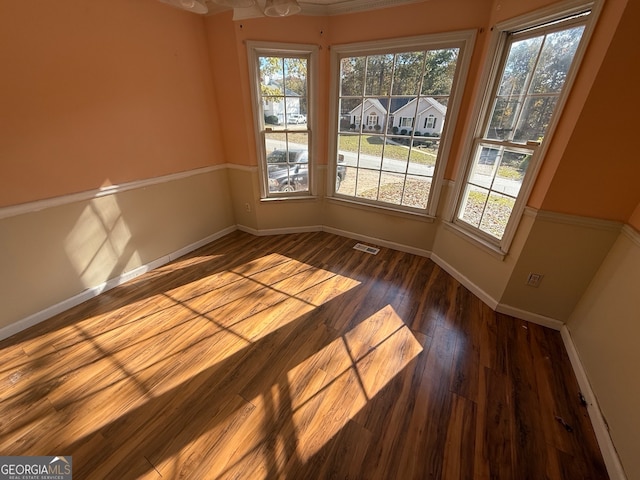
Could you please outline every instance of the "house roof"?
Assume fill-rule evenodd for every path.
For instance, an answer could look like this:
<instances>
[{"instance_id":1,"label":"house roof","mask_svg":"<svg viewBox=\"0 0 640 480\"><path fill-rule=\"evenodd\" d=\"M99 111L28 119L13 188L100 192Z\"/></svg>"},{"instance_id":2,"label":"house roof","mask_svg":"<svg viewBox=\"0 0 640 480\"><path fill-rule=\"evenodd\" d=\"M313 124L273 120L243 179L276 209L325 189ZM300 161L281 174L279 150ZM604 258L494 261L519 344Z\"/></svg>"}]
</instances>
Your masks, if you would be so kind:
<instances>
[{"instance_id":1,"label":"house roof","mask_svg":"<svg viewBox=\"0 0 640 480\"><path fill-rule=\"evenodd\" d=\"M418 98L401 97L403 98L364 98L365 108L367 108L366 104L369 104L381 112L386 113L390 104L391 115L395 115L415 102ZM431 97L421 97L419 107L423 105L426 101L426 105L420 110L420 114L429 109L430 108L435 108L443 117L446 113L447 107ZM360 104L347 113L351 114L357 113L362 108L362 104Z\"/></svg>"},{"instance_id":2,"label":"house roof","mask_svg":"<svg viewBox=\"0 0 640 480\"><path fill-rule=\"evenodd\" d=\"M379 99L373 98L366 98L363 103L365 104L365 109L367 108L366 104L370 104L374 108L378 109L381 113L386 113L386 106L383 105ZM363 105L362 103L349 111L349 114L355 113L361 109ZM381 100L386 100L385 98Z\"/></svg>"},{"instance_id":3,"label":"house roof","mask_svg":"<svg viewBox=\"0 0 640 480\"><path fill-rule=\"evenodd\" d=\"M443 105L439 102L431 97L421 97L418 107L419 115L432 108L438 111L442 116L446 115L447 107ZM415 98L408 102L404 105L393 112L394 115L399 113L400 111L410 107L414 103L416 102L417 98Z\"/></svg>"}]
</instances>

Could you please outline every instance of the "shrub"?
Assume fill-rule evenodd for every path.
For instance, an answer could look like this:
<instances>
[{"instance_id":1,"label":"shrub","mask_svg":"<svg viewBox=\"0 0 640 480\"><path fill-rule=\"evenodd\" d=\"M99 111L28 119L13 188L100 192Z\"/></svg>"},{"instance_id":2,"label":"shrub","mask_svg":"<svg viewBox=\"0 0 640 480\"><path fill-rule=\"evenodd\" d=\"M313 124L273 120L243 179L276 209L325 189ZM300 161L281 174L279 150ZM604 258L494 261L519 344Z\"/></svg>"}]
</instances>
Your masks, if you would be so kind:
<instances>
[{"instance_id":1,"label":"shrub","mask_svg":"<svg viewBox=\"0 0 640 480\"><path fill-rule=\"evenodd\" d=\"M275 115L265 115L265 123L267 124L278 125L278 117Z\"/></svg>"}]
</instances>

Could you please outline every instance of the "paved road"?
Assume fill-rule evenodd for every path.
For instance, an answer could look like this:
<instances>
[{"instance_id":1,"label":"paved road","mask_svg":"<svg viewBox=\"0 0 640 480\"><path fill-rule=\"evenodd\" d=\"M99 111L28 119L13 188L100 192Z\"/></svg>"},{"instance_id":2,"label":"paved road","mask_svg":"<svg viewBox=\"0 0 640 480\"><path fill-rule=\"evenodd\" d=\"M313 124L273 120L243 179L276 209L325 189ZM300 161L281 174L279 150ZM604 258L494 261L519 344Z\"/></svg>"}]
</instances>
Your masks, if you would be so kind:
<instances>
[{"instance_id":1,"label":"paved road","mask_svg":"<svg viewBox=\"0 0 640 480\"><path fill-rule=\"evenodd\" d=\"M398 173L402 174L407 173L412 175L433 176L434 172L433 166L392 159L387 159L381 160L380 157L362 154L358 158L358 155L349 151L339 151L344 157L345 162L347 166L378 170L382 169L387 172ZM516 197L521 187L521 182L515 180L500 178L495 178L492 186L490 176L477 173L473 177L472 182L485 187L492 187L493 191L507 194ZM285 143L281 141L267 139L267 151L285 148ZM306 145L290 143L289 149L305 149Z\"/></svg>"}]
</instances>

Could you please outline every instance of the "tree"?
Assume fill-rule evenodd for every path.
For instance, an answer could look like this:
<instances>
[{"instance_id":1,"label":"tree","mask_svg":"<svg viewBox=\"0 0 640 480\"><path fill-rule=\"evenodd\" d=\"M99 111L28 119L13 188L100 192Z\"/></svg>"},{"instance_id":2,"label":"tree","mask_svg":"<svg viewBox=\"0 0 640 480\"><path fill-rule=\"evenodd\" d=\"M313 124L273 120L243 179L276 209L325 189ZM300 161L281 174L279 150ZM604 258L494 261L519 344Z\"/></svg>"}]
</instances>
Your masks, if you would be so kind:
<instances>
[{"instance_id":1,"label":"tree","mask_svg":"<svg viewBox=\"0 0 640 480\"><path fill-rule=\"evenodd\" d=\"M295 57L259 57L260 77L260 83L261 93L263 97L275 97L272 101L276 101L277 97L299 97L300 99L300 113L307 113L307 59Z\"/></svg>"},{"instance_id":2,"label":"tree","mask_svg":"<svg viewBox=\"0 0 640 480\"><path fill-rule=\"evenodd\" d=\"M563 86L584 29L583 25L513 42L510 47L501 79L489 129L490 138L505 139L511 138L516 141L523 142L530 140L539 141L543 138L557 102L557 98Z\"/></svg>"},{"instance_id":3,"label":"tree","mask_svg":"<svg viewBox=\"0 0 640 480\"><path fill-rule=\"evenodd\" d=\"M449 49L431 50L426 53L425 65L422 89L422 94L432 96L446 96L450 95L458 57L459 49Z\"/></svg>"}]
</instances>

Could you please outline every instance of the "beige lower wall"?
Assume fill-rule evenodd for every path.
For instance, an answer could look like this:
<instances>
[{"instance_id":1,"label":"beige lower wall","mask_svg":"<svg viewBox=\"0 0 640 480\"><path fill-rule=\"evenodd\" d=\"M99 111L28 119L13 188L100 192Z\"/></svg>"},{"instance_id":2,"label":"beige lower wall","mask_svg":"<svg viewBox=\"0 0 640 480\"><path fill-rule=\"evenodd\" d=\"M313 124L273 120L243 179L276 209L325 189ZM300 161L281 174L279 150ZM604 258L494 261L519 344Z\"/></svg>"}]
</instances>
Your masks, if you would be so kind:
<instances>
[{"instance_id":1,"label":"beige lower wall","mask_svg":"<svg viewBox=\"0 0 640 480\"><path fill-rule=\"evenodd\" d=\"M640 337L640 248L640 234L629 230L620 234L571 315L567 325L602 412L610 428L610 434L628 478L640 479L640 458L637 454L640 428L640 383L638 379L638 366L640 362L640 349L637 342Z\"/></svg>"},{"instance_id":2,"label":"beige lower wall","mask_svg":"<svg viewBox=\"0 0 640 480\"><path fill-rule=\"evenodd\" d=\"M409 216L393 212L386 212L369 207L353 205L346 202L327 200L325 206L324 225L331 229L356 235L365 238L382 240L384 245L397 245L401 250L405 247L412 251L428 253L432 250L436 229L435 223L430 219L417 217L413 219Z\"/></svg>"},{"instance_id":3,"label":"beige lower wall","mask_svg":"<svg viewBox=\"0 0 640 480\"><path fill-rule=\"evenodd\" d=\"M612 222L599 221L573 216L540 212L535 218L506 285L500 303L528 312L566 322L589 283L615 241L620 231L620 225ZM532 287L526 284L530 273L538 273L544 275L539 287Z\"/></svg>"},{"instance_id":4,"label":"beige lower wall","mask_svg":"<svg viewBox=\"0 0 640 480\"><path fill-rule=\"evenodd\" d=\"M260 200L259 173L257 168L231 166L228 170L232 209L239 227L258 233L267 233L308 229L326 229L373 240L380 240L387 245L396 245L401 248L405 247L416 252L430 252L435 238L436 228L433 220L397 212L387 212L382 209L328 199L322 194L308 198L280 200L276 199ZM316 192L326 191L326 168L320 168L316 180Z\"/></svg>"},{"instance_id":5,"label":"beige lower wall","mask_svg":"<svg viewBox=\"0 0 640 480\"><path fill-rule=\"evenodd\" d=\"M226 169L213 169L199 174L77 202L70 203L0 219L0 322L0 328L5 327L107 281L235 225L229 199Z\"/></svg>"},{"instance_id":6,"label":"beige lower wall","mask_svg":"<svg viewBox=\"0 0 640 480\"><path fill-rule=\"evenodd\" d=\"M526 215L521 220L507 255L502 258L496 253L473 241L469 237L443 222L439 222L439 226L433 249L434 258L447 266L450 272L458 272L458 279L493 308L498 304L510 279L511 274L528 236L533 223L532 218ZM450 197L453 193L453 184L446 184L443 190L441 203L443 207L450 204Z\"/></svg>"},{"instance_id":7,"label":"beige lower wall","mask_svg":"<svg viewBox=\"0 0 640 480\"><path fill-rule=\"evenodd\" d=\"M438 230L434 245L433 252L436 259L464 278L457 278L493 308L495 307L502 295L508 282L524 238L530 227L530 220L524 216L511 247L510 254L502 258L475 243L461 233L441 225Z\"/></svg>"}]
</instances>

